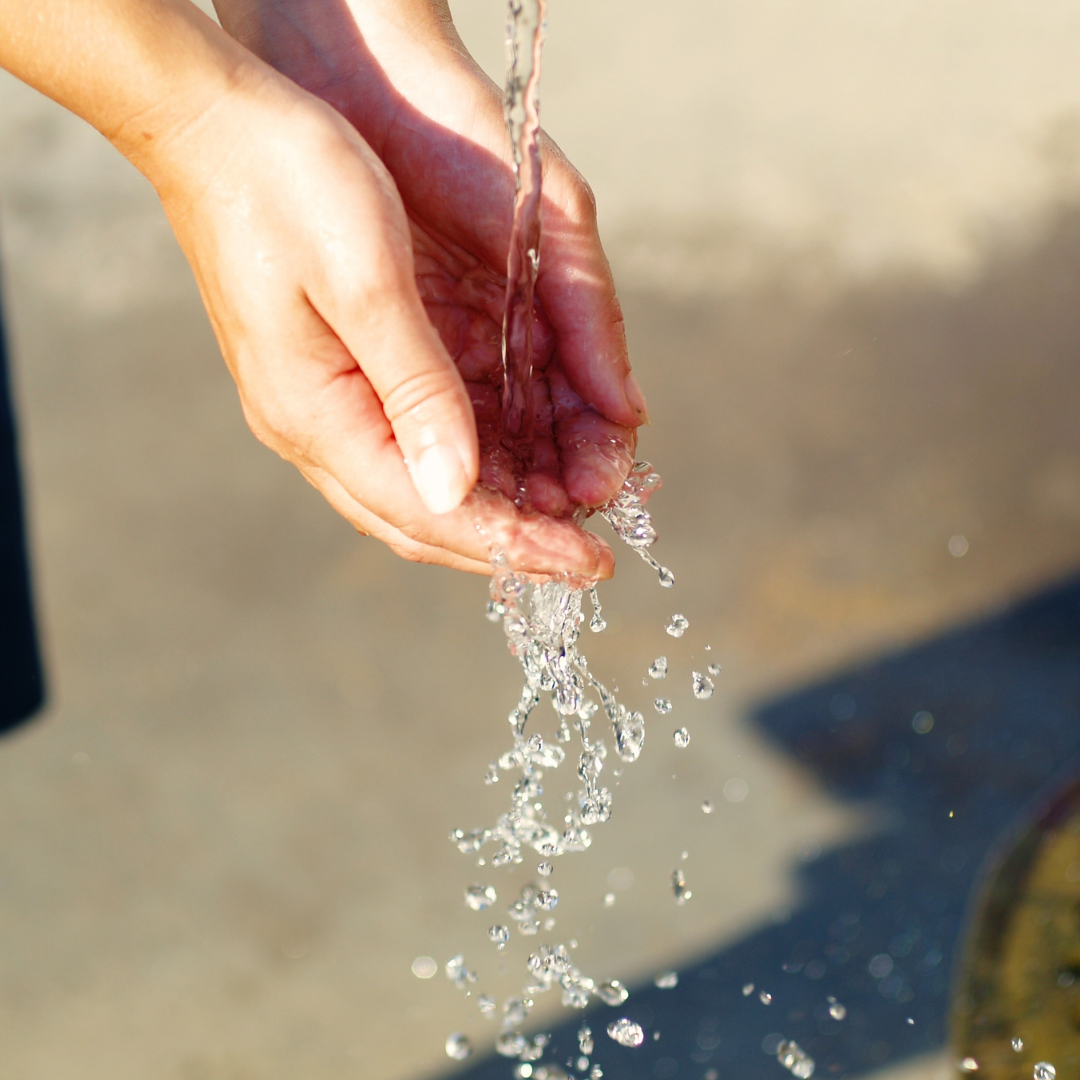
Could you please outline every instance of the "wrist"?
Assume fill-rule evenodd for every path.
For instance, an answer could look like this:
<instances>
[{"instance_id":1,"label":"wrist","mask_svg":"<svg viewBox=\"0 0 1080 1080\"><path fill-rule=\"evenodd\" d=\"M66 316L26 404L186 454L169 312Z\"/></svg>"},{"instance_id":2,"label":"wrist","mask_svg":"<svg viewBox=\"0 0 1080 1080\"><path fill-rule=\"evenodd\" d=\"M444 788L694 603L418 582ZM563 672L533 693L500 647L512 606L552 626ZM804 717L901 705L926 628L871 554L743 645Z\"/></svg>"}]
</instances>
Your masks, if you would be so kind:
<instances>
[{"instance_id":1,"label":"wrist","mask_svg":"<svg viewBox=\"0 0 1080 1080\"><path fill-rule=\"evenodd\" d=\"M365 124L365 118L387 115L401 97L412 100L422 91L414 84L450 67L476 69L456 32L445 0L213 0L222 25L237 41L292 81L329 103L354 123L371 141L378 142L378 124Z\"/></svg>"}]
</instances>

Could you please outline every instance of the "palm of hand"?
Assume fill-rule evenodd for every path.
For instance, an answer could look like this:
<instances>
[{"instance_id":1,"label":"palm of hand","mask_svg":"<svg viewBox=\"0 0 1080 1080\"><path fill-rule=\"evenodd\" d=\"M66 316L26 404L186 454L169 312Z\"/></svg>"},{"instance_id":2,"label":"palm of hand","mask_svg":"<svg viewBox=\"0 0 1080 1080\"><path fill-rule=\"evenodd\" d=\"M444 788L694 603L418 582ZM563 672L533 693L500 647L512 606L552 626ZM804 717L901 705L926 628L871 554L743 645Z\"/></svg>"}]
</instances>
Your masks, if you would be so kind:
<instances>
[{"instance_id":1,"label":"palm of hand","mask_svg":"<svg viewBox=\"0 0 1080 1080\"><path fill-rule=\"evenodd\" d=\"M501 340L506 277L452 241L431 232L413 218L412 229L417 284L425 309L465 382L476 416L481 455L480 483L524 504L525 508L556 517L569 516L578 507L596 507L616 493L632 463L635 438L633 430L606 419L582 400L572 387L560 362L555 334L538 304L534 326L533 391L535 432L531 460L523 477L516 476L517 462L503 443L500 398L503 374Z\"/></svg>"}]
</instances>

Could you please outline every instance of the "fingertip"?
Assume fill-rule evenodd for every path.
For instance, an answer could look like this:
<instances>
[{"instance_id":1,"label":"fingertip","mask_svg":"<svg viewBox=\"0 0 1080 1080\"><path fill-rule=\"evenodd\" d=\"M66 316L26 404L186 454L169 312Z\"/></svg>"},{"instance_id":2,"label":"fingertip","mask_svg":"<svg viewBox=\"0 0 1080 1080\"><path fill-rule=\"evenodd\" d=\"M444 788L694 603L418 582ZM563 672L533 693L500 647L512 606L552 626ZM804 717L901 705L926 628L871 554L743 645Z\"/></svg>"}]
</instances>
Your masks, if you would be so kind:
<instances>
[{"instance_id":1,"label":"fingertip","mask_svg":"<svg viewBox=\"0 0 1080 1080\"><path fill-rule=\"evenodd\" d=\"M414 485L425 506L432 514L442 515L457 509L465 499L475 482L475 476L470 476L469 468L456 448L440 443L435 443L425 448L414 462L406 461Z\"/></svg>"},{"instance_id":2,"label":"fingertip","mask_svg":"<svg viewBox=\"0 0 1080 1080\"><path fill-rule=\"evenodd\" d=\"M626 377L623 384L627 405L637 418L637 426L643 424L651 426L651 421L649 415L645 396L634 374L630 372Z\"/></svg>"}]
</instances>

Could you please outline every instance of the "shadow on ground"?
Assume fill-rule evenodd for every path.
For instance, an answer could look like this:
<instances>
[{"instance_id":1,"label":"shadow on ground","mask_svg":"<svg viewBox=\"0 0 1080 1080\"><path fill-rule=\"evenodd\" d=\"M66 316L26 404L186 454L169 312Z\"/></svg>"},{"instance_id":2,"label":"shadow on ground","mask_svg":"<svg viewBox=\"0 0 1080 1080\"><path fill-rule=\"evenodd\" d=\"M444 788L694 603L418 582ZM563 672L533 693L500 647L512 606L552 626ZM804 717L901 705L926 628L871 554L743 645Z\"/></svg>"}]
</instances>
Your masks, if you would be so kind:
<instances>
[{"instance_id":1,"label":"shadow on ground","mask_svg":"<svg viewBox=\"0 0 1080 1080\"><path fill-rule=\"evenodd\" d=\"M889 655L755 709L751 721L819 778L837 798L869 807L879 825L851 845L823 852L798 870L802 899L798 907L683 971L674 991L638 986L621 1009L600 1009L586 1018L598 1034L614 1017L628 1015L646 1028L646 1044L638 1050L622 1050L601 1035L596 1059L617 1080L699 1078L714 1068L720 1077L764 1078L784 1075L762 1046L775 1046L781 1036L794 1039L817 1061L816 1075L854 1077L940 1048L945 1044L951 984L966 908L981 867L1001 834L1041 790L1072 772L1080 744L1080 578L898 654ZM564 1064L575 1049L580 1016L556 1030L550 1062ZM462 1074L475 1080L510 1076L513 1064L496 1058ZM829 995L847 1007L847 1018L837 1021L827 1012ZM774 996L767 1007L758 997L762 989Z\"/></svg>"}]
</instances>

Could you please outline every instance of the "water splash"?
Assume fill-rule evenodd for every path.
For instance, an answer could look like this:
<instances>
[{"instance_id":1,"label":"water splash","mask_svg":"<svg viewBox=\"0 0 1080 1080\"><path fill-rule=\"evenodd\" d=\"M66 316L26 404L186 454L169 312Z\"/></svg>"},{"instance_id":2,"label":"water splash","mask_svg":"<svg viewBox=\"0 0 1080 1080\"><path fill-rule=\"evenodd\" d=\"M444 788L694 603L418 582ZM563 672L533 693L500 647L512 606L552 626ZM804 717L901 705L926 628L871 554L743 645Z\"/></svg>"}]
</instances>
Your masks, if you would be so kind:
<instances>
[{"instance_id":1,"label":"water splash","mask_svg":"<svg viewBox=\"0 0 1080 1080\"><path fill-rule=\"evenodd\" d=\"M621 1018L609 1024L607 1030L608 1036L621 1045L628 1047L638 1047L644 1042L644 1033L641 1026L626 1018Z\"/></svg>"},{"instance_id":2,"label":"water splash","mask_svg":"<svg viewBox=\"0 0 1080 1080\"><path fill-rule=\"evenodd\" d=\"M788 1040L780 1042L777 1052L777 1058L780 1064L789 1070L793 1075L801 1080L806 1080L813 1075L815 1068L815 1062L796 1042Z\"/></svg>"},{"instance_id":3,"label":"water splash","mask_svg":"<svg viewBox=\"0 0 1080 1080\"><path fill-rule=\"evenodd\" d=\"M470 1040L464 1035L460 1033L453 1033L447 1039L445 1045L445 1051L448 1057L455 1060L464 1060L471 1056L472 1052L472 1046Z\"/></svg>"},{"instance_id":4,"label":"water splash","mask_svg":"<svg viewBox=\"0 0 1080 1080\"><path fill-rule=\"evenodd\" d=\"M671 881L673 894L677 903L681 905L685 903L692 898L692 891L687 888L685 876L681 869L673 869L671 876Z\"/></svg>"},{"instance_id":5,"label":"water splash","mask_svg":"<svg viewBox=\"0 0 1080 1080\"><path fill-rule=\"evenodd\" d=\"M714 694L714 683L710 677L697 671L692 671L692 691L695 697L700 700L707 700Z\"/></svg>"}]
</instances>

